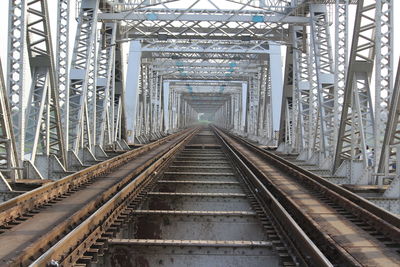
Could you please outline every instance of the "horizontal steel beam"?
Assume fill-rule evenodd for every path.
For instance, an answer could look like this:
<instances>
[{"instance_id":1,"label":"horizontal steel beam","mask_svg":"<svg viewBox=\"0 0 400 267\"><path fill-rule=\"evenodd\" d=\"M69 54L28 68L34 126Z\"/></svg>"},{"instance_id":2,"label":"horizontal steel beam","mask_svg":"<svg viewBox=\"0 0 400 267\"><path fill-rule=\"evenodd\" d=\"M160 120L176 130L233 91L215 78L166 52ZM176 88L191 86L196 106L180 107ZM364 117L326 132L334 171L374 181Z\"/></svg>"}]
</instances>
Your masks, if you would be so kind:
<instances>
[{"instance_id":1,"label":"horizontal steel beam","mask_svg":"<svg viewBox=\"0 0 400 267\"><path fill-rule=\"evenodd\" d=\"M179 19L179 21L211 22L247 22L257 24L273 23L296 24L307 24L311 21L307 17L293 16L288 16L281 14L271 14L271 15L263 13L255 14L251 14L241 13L236 10L227 11L226 14L205 14L195 13L194 10L170 10L162 9L164 13L157 13L157 10L151 11L148 10L144 11L139 10L134 12L130 11L118 13L100 13L97 20L102 21L174 21ZM171 13L165 13L166 11Z\"/></svg>"},{"instance_id":2,"label":"horizontal steel beam","mask_svg":"<svg viewBox=\"0 0 400 267\"><path fill-rule=\"evenodd\" d=\"M182 48L176 47L178 48L156 47L142 47L141 51L144 52L164 52L175 53L173 52L180 53L219 53L217 54L224 53L245 54L269 54L271 51L268 49L254 48L256 49L248 48L240 48L236 49L219 47L217 48L203 48L199 49L199 48L195 49L191 48Z\"/></svg>"}]
</instances>

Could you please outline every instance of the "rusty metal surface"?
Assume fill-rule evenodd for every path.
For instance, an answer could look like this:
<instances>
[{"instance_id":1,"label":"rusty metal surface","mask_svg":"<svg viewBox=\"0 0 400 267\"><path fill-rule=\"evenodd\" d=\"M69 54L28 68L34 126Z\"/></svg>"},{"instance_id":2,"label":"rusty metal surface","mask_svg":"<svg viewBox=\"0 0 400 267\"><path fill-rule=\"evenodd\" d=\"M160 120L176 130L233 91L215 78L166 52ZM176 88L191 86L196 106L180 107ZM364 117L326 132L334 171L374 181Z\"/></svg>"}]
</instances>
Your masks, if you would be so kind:
<instances>
[{"instance_id":1,"label":"rusty metal surface","mask_svg":"<svg viewBox=\"0 0 400 267\"><path fill-rule=\"evenodd\" d=\"M183 133L177 133L177 134L169 136L150 144L144 146L132 151L128 152L82 170L59 180L50 183L5 202L0 205L0 226L7 225L7 223L21 216L26 212L45 204L51 200L85 183L98 176L106 173L113 169L120 167L128 161L142 153L144 153L178 136Z\"/></svg>"},{"instance_id":2,"label":"rusty metal surface","mask_svg":"<svg viewBox=\"0 0 400 267\"><path fill-rule=\"evenodd\" d=\"M259 213L255 211L251 200L245 191L238 175L222 150L209 145L207 149L196 149L188 148L179 153L161 178L145 196L146 200L139 205L140 209L132 210L129 214L129 222L122 226L116 237L121 239L109 239L103 262L99 261L96 266L164 266L281 266L286 259L289 267L292 260L289 255L274 250L273 241L268 233L274 233L272 229L264 225L268 220L260 220ZM201 131L190 144L198 144L216 142L215 136L209 131Z\"/></svg>"},{"instance_id":3,"label":"rusty metal surface","mask_svg":"<svg viewBox=\"0 0 400 267\"><path fill-rule=\"evenodd\" d=\"M248 211L252 209L251 205L246 198L230 197L219 198L203 196L204 197L194 196L182 196L178 198L174 197L163 196L155 197L154 195L150 198L146 199L144 203L142 204L142 208L147 209L180 210L188 210L192 209L197 210L218 211L235 210L239 210Z\"/></svg>"},{"instance_id":4,"label":"rusty metal surface","mask_svg":"<svg viewBox=\"0 0 400 267\"><path fill-rule=\"evenodd\" d=\"M121 223L121 219L130 209L129 204L136 199L140 199L140 194L148 185L152 183L157 174L171 159L176 152L180 150L182 146L186 143L197 130L197 127L182 135L174 142L169 142L169 146L165 149L163 153L158 153L156 157L153 155L145 155L153 158L152 164L142 172L135 179L128 183L125 187L121 187L113 197L106 202L72 231L38 258L31 266L44 266L54 259L66 266L70 266L74 263L81 259L93 258L94 257L85 255L90 249L94 249L104 236L112 235L117 225Z\"/></svg>"},{"instance_id":5,"label":"rusty metal surface","mask_svg":"<svg viewBox=\"0 0 400 267\"><path fill-rule=\"evenodd\" d=\"M199 193L203 192L218 193L218 192L223 193L241 193L242 191L240 184L236 182L230 182L200 181L175 181L171 182L165 181L161 181L163 182L158 182L156 188L154 188L154 191L159 192L188 192Z\"/></svg>"},{"instance_id":6,"label":"rusty metal surface","mask_svg":"<svg viewBox=\"0 0 400 267\"><path fill-rule=\"evenodd\" d=\"M72 191L58 199L25 214L24 220L22 220L16 225L0 235L0 244L7 244L7 246L1 246L0 251L1 264L14 265L25 264L33 258L39 256L39 250L47 247L53 243L71 229L74 225L94 211L132 178L138 174L160 156L163 152L168 151L171 146L181 138L178 135L169 142L162 142L157 146L152 145L150 150L146 149L147 153L126 163L116 170L111 173L103 175L93 178L91 182ZM99 164L96 168L101 168L103 164Z\"/></svg>"},{"instance_id":7,"label":"rusty metal surface","mask_svg":"<svg viewBox=\"0 0 400 267\"><path fill-rule=\"evenodd\" d=\"M280 266L280 262L272 248L270 242L262 242L258 243L254 242L237 245L238 242L233 243L218 243L214 241L194 242L190 243L190 240L179 242L178 244L174 242L157 242L162 240L147 241L142 243L135 240L128 240L125 242L122 240L110 240L109 247L109 255L101 266L130 267L148 267L152 266L181 267L194 266L199 267L222 266L226 267L249 266L255 267L262 266Z\"/></svg>"},{"instance_id":8,"label":"rusty metal surface","mask_svg":"<svg viewBox=\"0 0 400 267\"><path fill-rule=\"evenodd\" d=\"M249 184L227 156L225 148L208 128L194 136L194 131L185 137L175 146L157 160L134 180L118 188L118 192L105 202L92 214L34 262L32 266L45 266L52 258L64 266L73 266L78 267L135 266L294 266L303 265L304 260L297 258L296 248L281 233L286 231L278 223L284 223L299 233L305 243L311 242L285 210L280 205L275 205L272 210L266 211L274 200L271 194L261 201L258 197L253 185ZM332 266L316 247L311 247L319 254L318 266ZM128 167L121 166L117 171L124 172L129 171ZM283 216L281 222L277 222L276 214ZM103 178L113 179L111 175Z\"/></svg>"},{"instance_id":9,"label":"rusty metal surface","mask_svg":"<svg viewBox=\"0 0 400 267\"><path fill-rule=\"evenodd\" d=\"M134 215L132 225L136 230L133 236L126 235L121 238L160 239L184 240L188 239L199 240L241 240L264 241L267 239L266 235L263 231L262 226L255 214L251 215L224 214L216 215L209 215L190 213L192 214L155 214L149 213L145 215Z\"/></svg>"},{"instance_id":10,"label":"rusty metal surface","mask_svg":"<svg viewBox=\"0 0 400 267\"><path fill-rule=\"evenodd\" d=\"M397 236L386 236L382 231L387 225L381 221L381 228L375 228L370 226L378 226L372 221L376 221L374 215L369 215L370 221L360 220L360 218L365 219L366 212L338 194L319 184L307 181L307 177L303 176L282 162L278 164L264 153L260 153L249 144L233 137L220 132L222 137L233 149L239 153L241 158L250 165L267 188L271 190L278 199L320 247L322 251L328 255L332 261L338 264L365 266L400 266L400 255L397 249L399 244L396 240ZM334 197L341 200L336 202Z\"/></svg>"}]
</instances>

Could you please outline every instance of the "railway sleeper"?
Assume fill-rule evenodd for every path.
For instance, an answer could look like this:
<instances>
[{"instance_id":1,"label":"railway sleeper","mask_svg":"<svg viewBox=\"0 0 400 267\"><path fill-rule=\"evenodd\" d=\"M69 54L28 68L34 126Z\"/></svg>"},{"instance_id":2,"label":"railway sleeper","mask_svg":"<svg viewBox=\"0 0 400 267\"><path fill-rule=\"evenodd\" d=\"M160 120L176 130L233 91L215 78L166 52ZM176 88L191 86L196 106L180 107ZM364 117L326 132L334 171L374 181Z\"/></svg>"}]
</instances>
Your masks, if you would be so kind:
<instances>
[{"instance_id":1,"label":"railway sleeper","mask_svg":"<svg viewBox=\"0 0 400 267\"><path fill-rule=\"evenodd\" d=\"M91 248L87 250L84 254L84 256L88 256L92 257L92 260L90 261L96 262L98 261L98 257L99 249L95 249Z\"/></svg>"},{"instance_id":2,"label":"railway sleeper","mask_svg":"<svg viewBox=\"0 0 400 267\"><path fill-rule=\"evenodd\" d=\"M111 229L111 232L117 232L118 229L117 228L113 229L113 226L109 227L105 227L106 231L106 232L101 233L101 237L104 239L112 238L115 235L111 233L110 232ZM139 183L137 188L141 189L139 191L143 190L143 183ZM131 196L132 197L138 197L138 195L140 194L136 193ZM108 211L107 216L111 216L111 212L109 212ZM118 215L113 215L113 217L117 218ZM86 235L82 238L88 238L88 236ZM120 210L126 212L126 210L124 209ZM75 251L79 253L81 252L77 251ZM144 194L141 195L145 196ZM72 252L71 250L70 255Z\"/></svg>"},{"instance_id":3,"label":"railway sleeper","mask_svg":"<svg viewBox=\"0 0 400 267\"><path fill-rule=\"evenodd\" d=\"M336 191L334 193L328 192L327 188L323 188L323 186L318 185L317 182L313 181L314 178L308 179L305 175L294 168L289 167L289 173L298 178L304 184L306 189L316 190L319 192L313 196L318 196L319 199L323 199L330 206L337 209L338 207L346 210L348 213L343 213L343 217L347 217L350 221L354 221L357 227L357 224L365 226L365 224L374 226L375 230L385 234L385 238L389 237L398 241L398 231L394 230L391 226L387 224L378 218L372 212L372 216L366 211L359 207L357 202L350 202L353 200L348 200L344 197L340 196ZM274 165L282 168L285 164L281 162L277 162L274 158L275 162ZM324 194L330 194L330 200L326 197L322 196ZM296 214L292 214L292 216ZM309 234L313 234L309 232Z\"/></svg>"},{"instance_id":4,"label":"railway sleeper","mask_svg":"<svg viewBox=\"0 0 400 267\"><path fill-rule=\"evenodd\" d=\"M280 258L281 263L285 266L294 266L292 254L288 249L283 249L282 243L277 243L283 239L278 235L276 231L270 231L268 238L271 236L275 237L274 241L276 242L274 248L281 253L277 254ZM117 215L113 215L115 219L109 223L110 227L105 227L106 232L101 234L104 244L98 240L89 248L92 249L96 246L98 246L98 254L99 256L102 249L109 249L108 247L106 248L104 247L108 246L106 241L114 236L110 231L114 232L113 228L119 228L115 226L116 220L120 220L121 217ZM93 259L92 255L88 254L89 249L84 255L79 258L78 265L85 266L90 263ZM270 225L271 221L263 218L261 211L263 210L258 208L258 210L256 217L259 217L263 226L267 224ZM192 255L196 254L197 249L192 248L185 250L185 251ZM123 214L127 216L131 215L133 210L127 212L123 209L120 214ZM165 263L165 259L161 259L156 263L160 264ZM151 196L145 194L144 193L142 201ZM249 251L250 255L257 249L253 247ZM180 245L176 250L183 249L184 245ZM247 193L242 197L247 197L251 194ZM132 209L136 209L136 205L131 205ZM264 244L267 246L272 247L272 244ZM224 252L224 250L220 248L219 252ZM205 252L204 248L201 252ZM140 204L139 201L137 201L137 204ZM160 195L162 197L166 195ZM85 238L89 238L86 235ZM216 197L221 197L219 196L213 196Z\"/></svg>"},{"instance_id":5,"label":"railway sleeper","mask_svg":"<svg viewBox=\"0 0 400 267\"><path fill-rule=\"evenodd\" d=\"M86 266L92 262L93 258L92 256L81 256L77 262L79 264L85 264L85 266Z\"/></svg>"},{"instance_id":6,"label":"railway sleeper","mask_svg":"<svg viewBox=\"0 0 400 267\"><path fill-rule=\"evenodd\" d=\"M102 163L106 168L93 168L88 172L85 173L83 177L81 177L76 173L70 173L74 178L66 177L54 183L57 185L55 187L53 183L43 187L43 191L37 196L35 191L32 191L30 198L20 202L16 202L17 204L10 209L17 207L20 209L25 209L21 211L24 213L34 209L40 208L42 205L46 205L46 202L60 196L60 193L66 197L70 196L81 188L88 182L92 183L94 179L101 175L108 173L113 169L126 163L134 157L142 154L161 144L165 143L170 140L179 135L180 134L174 134L159 140L153 143L136 150L129 152L127 155L114 158ZM20 211L11 215L9 219L3 217L0 223L1 225L6 224L10 221L22 215ZM47 199L42 200L43 195L47 195ZM16 198L17 199L25 197L24 195ZM68 189L64 186L68 184ZM69 182L65 183L66 178ZM91 168L91 165L86 166Z\"/></svg>"}]
</instances>

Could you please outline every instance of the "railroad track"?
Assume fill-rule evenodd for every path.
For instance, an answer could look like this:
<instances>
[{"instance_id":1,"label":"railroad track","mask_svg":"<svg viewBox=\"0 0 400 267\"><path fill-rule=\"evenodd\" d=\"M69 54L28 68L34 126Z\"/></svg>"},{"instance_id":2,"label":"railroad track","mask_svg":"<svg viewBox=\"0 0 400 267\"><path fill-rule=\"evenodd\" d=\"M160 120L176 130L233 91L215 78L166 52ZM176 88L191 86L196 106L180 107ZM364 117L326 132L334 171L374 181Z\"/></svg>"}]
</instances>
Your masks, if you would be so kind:
<instances>
[{"instance_id":1,"label":"railroad track","mask_svg":"<svg viewBox=\"0 0 400 267\"><path fill-rule=\"evenodd\" d=\"M54 221L54 232L62 233L45 245L41 239L42 249L36 249L35 254L25 254L32 247L25 243L24 253L13 257L10 265L20 266L116 266L213 266L216 262L222 266L399 266L399 219L345 190L325 181L321 178L298 167L271 153L266 152L240 138L228 134L216 128L204 128L200 131L189 129L133 154L122 156L109 174L99 173L87 181L91 185L85 187L83 182L75 193L67 192L60 196L41 205L50 207L26 210L22 218L16 215L7 221L3 219L11 228L5 229L0 238L25 223L32 224L32 218L43 216L57 205L66 205L66 200L83 190L95 190L96 180L101 181L111 177L125 177L125 182L114 187L113 192L99 201L83 215L64 232L60 232L60 224ZM50 214L58 214L55 209Z\"/></svg>"},{"instance_id":2,"label":"railroad track","mask_svg":"<svg viewBox=\"0 0 400 267\"><path fill-rule=\"evenodd\" d=\"M333 184L314 174L270 152L265 151L240 138L217 129L215 130L225 141L241 158L280 202L329 260L335 265L354 266L400 266L400 219L354 194L338 186Z\"/></svg>"},{"instance_id":3,"label":"railroad track","mask_svg":"<svg viewBox=\"0 0 400 267\"><path fill-rule=\"evenodd\" d=\"M261 185L257 185L257 191L263 193L262 198L254 194L254 182L244 165L238 169L240 163L216 137L210 130L203 129L182 149L172 149L165 159L154 163L159 166L151 172L145 172L140 175L66 236L35 261L31 266L44 266L53 260L64 266L191 266L213 266L217 261L220 266L292 266L305 265L332 266L325 257L270 193ZM290 236L296 236L299 245L292 241Z\"/></svg>"},{"instance_id":4,"label":"railroad track","mask_svg":"<svg viewBox=\"0 0 400 267\"><path fill-rule=\"evenodd\" d=\"M118 192L144 171L152 170L155 161L163 158L170 150L184 144L198 129L190 129L164 138L156 142L144 146L136 150L130 151L101 163L93 166L54 182L48 184L10 200L0 205L0 266L25 266L29 264L88 217L95 212Z\"/></svg>"}]
</instances>

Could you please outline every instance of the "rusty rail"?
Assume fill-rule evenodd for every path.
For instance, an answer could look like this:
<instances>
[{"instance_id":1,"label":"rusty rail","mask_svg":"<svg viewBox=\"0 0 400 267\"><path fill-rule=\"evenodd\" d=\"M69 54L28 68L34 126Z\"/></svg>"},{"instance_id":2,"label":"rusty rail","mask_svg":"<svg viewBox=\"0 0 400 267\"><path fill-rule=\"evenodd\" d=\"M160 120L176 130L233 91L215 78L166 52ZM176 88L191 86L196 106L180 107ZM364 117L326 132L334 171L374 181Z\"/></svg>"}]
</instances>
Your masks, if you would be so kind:
<instances>
[{"instance_id":1,"label":"rusty rail","mask_svg":"<svg viewBox=\"0 0 400 267\"><path fill-rule=\"evenodd\" d=\"M251 183L252 187L258 189L253 192L259 200L269 212L270 215L275 218L276 223L279 224L280 232L284 234L286 240L290 242L292 248L296 250L299 260L301 260L302 264L310 266L333 266L332 264L324 255L308 236L273 195L260 181L254 173L243 161L240 157L228 144L220 134L218 130L215 132L225 146L231 156L231 159L235 162L238 169L243 173L247 180Z\"/></svg>"},{"instance_id":2,"label":"rusty rail","mask_svg":"<svg viewBox=\"0 0 400 267\"><path fill-rule=\"evenodd\" d=\"M273 153L263 150L244 139L228 134L232 138L244 143L255 152L263 156L277 166L284 168L286 172L318 189L323 191L330 199L343 206L349 211L366 221L372 226L381 231L387 236L400 243L400 218L393 214L375 205L367 200L344 188L332 183L313 173L300 167L281 157Z\"/></svg>"},{"instance_id":3,"label":"rusty rail","mask_svg":"<svg viewBox=\"0 0 400 267\"><path fill-rule=\"evenodd\" d=\"M0 204L0 226L5 225L28 212L35 209L64 194L71 190L76 188L98 176L109 172L120 166L135 157L150 150L155 147L160 145L180 135L185 133L190 130L184 130L184 131L165 137L155 142L146 145L134 150L126 152L122 154L67 176L59 180L47 184Z\"/></svg>"},{"instance_id":4,"label":"rusty rail","mask_svg":"<svg viewBox=\"0 0 400 267\"><path fill-rule=\"evenodd\" d=\"M241 138L215 128L225 139L230 138L245 146L252 152L283 170L292 177L299 179L301 183L311 186L316 191L322 193L329 199L360 219L383 234L390 239L397 242L399 241L399 230L396 226L372 213L379 207L368 210L368 206L372 205L365 200L357 196L352 196L366 205L359 205L347 199L347 195L354 195L354 194L331 183L318 176L307 171L273 154L263 150ZM241 155L237 148L231 144L229 144L232 149L237 152L240 157L258 177L266 177L262 181L280 201L280 202L302 226L318 245L325 254L332 260L339 264L350 264L353 266L360 266L359 262L343 248L337 245L335 241L315 224L309 215L302 210L288 195L269 181L267 176L262 172L248 159ZM392 214L382 210L380 214L387 214L390 219L395 222L399 218L393 218ZM340 194L343 190L347 194Z\"/></svg>"},{"instance_id":5,"label":"rusty rail","mask_svg":"<svg viewBox=\"0 0 400 267\"><path fill-rule=\"evenodd\" d=\"M101 238L104 233L112 226L122 212L127 209L127 205L135 199L139 194L159 172L172 158L192 137L197 131L197 127L171 149L162 156L143 172L123 188L89 217L85 220L77 227L69 233L29 266L46 266L51 260L55 260L65 266L70 266L77 262L94 243Z\"/></svg>"}]
</instances>

